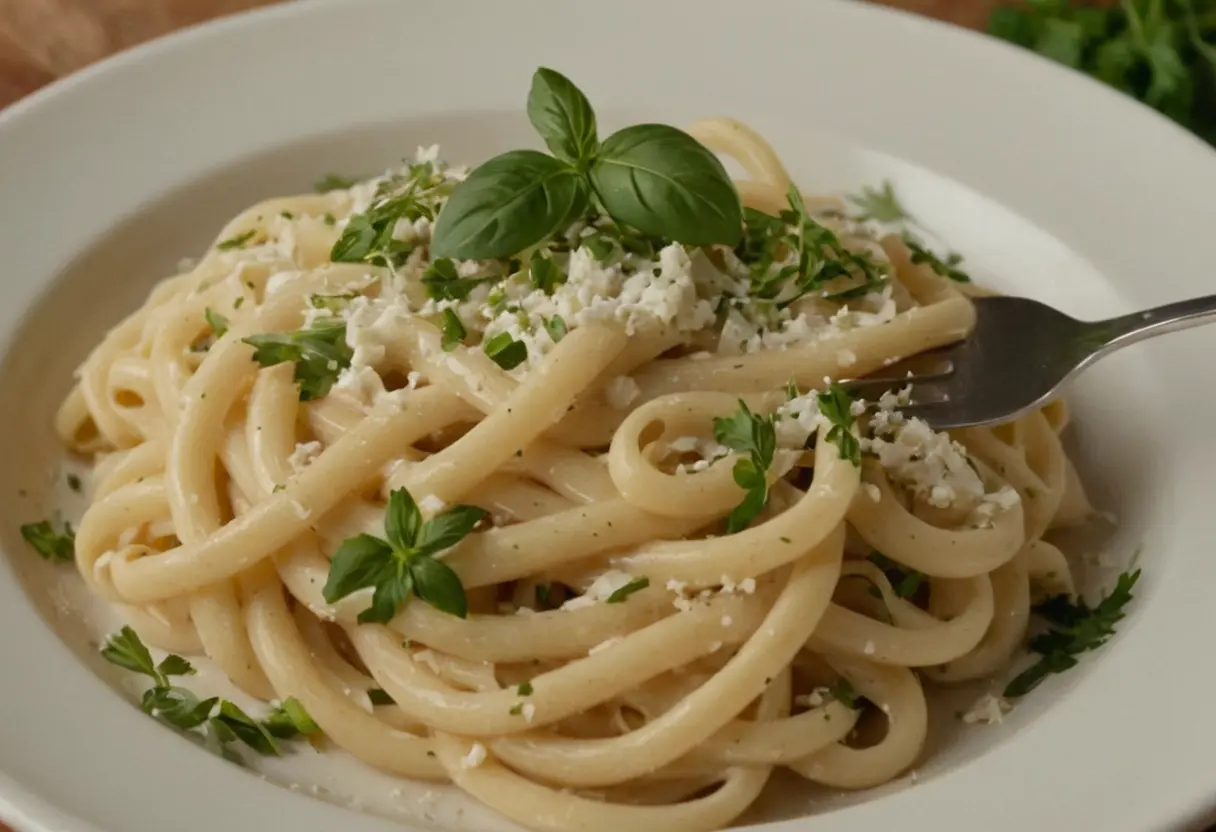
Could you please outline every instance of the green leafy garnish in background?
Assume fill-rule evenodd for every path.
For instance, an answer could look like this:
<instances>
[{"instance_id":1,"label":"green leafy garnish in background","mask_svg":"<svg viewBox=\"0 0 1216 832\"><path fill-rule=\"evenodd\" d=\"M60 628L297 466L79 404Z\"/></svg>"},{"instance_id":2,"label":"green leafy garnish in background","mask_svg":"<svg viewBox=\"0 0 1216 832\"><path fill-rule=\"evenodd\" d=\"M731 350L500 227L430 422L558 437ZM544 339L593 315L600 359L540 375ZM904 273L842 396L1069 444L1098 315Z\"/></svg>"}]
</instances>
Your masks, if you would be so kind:
<instances>
[{"instance_id":1,"label":"green leafy garnish in background","mask_svg":"<svg viewBox=\"0 0 1216 832\"><path fill-rule=\"evenodd\" d=\"M1150 106L1212 143L1216 143L1216 0L1124 0L1112 8L1095 8L1064 0L1028 0L1023 5L998 7L988 22L989 33L1086 73Z\"/></svg>"}]
</instances>

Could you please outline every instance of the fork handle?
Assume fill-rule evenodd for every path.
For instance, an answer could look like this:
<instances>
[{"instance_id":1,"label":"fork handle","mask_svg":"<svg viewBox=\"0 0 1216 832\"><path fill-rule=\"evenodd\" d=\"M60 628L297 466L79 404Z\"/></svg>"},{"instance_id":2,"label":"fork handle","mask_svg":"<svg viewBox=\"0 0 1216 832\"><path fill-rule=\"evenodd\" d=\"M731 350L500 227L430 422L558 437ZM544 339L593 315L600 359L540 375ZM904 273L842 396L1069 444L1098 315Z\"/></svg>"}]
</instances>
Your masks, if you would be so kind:
<instances>
[{"instance_id":1,"label":"fork handle","mask_svg":"<svg viewBox=\"0 0 1216 832\"><path fill-rule=\"evenodd\" d=\"M1090 324L1095 333L1101 340L1099 351L1105 353L1154 336L1216 322L1216 295L1180 301L1144 311Z\"/></svg>"}]
</instances>

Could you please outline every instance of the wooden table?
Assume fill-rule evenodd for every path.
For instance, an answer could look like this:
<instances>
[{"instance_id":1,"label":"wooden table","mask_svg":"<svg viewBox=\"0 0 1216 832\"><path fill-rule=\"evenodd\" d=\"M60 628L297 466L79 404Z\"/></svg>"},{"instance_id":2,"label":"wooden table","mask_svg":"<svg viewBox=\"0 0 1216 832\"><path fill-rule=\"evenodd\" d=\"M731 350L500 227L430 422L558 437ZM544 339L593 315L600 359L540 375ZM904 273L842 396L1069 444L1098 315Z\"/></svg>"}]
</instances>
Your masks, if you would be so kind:
<instances>
[{"instance_id":1,"label":"wooden table","mask_svg":"<svg viewBox=\"0 0 1216 832\"><path fill-rule=\"evenodd\" d=\"M47 84L108 55L188 25L272 3L278 0L0 0L0 109ZM884 3L979 29L992 9L1002 0L879 0ZM0 832L9 829L0 821Z\"/></svg>"}]
</instances>

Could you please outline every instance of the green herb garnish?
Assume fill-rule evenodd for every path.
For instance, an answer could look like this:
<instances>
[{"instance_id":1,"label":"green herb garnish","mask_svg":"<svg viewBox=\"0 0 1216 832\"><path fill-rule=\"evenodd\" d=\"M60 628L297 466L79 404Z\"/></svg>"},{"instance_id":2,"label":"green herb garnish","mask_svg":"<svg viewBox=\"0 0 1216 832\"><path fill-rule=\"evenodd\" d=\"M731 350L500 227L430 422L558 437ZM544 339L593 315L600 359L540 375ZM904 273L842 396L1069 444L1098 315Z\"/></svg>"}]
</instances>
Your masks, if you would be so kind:
<instances>
[{"instance_id":1,"label":"green herb garnish","mask_svg":"<svg viewBox=\"0 0 1216 832\"><path fill-rule=\"evenodd\" d=\"M518 685L517 690L518 695L523 696L531 696L534 692L534 687L529 680Z\"/></svg>"},{"instance_id":2,"label":"green herb garnish","mask_svg":"<svg viewBox=\"0 0 1216 832\"><path fill-rule=\"evenodd\" d=\"M604 602L609 604L622 603L631 595L646 588L650 585L649 577L643 576L631 581L627 584L617 589L610 594Z\"/></svg>"},{"instance_id":3,"label":"green herb garnish","mask_svg":"<svg viewBox=\"0 0 1216 832\"><path fill-rule=\"evenodd\" d=\"M431 246L435 256L468 259L507 258L552 236L591 208L593 197L614 220L648 234L690 245L736 244L741 232L741 206L734 187L716 156L685 132L665 125L647 124L624 128L599 143L593 109L581 91L560 73L541 67L534 75L527 108L530 120L554 156L530 150L509 151L482 164L456 187L436 222Z\"/></svg>"},{"instance_id":4,"label":"green herb garnish","mask_svg":"<svg viewBox=\"0 0 1216 832\"><path fill-rule=\"evenodd\" d=\"M505 370L512 370L528 359L527 346L521 341L516 340L507 332L502 332L490 338L483 343L483 349L486 355Z\"/></svg>"},{"instance_id":5,"label":"green herb garnish","mask_svg":"<svg viewBox=\"0 0 1216 832\"><path fill-rule=\"evenodd\" d=\"M925 574L899 564L877 551L873 551L867 559L881 569L888 578L897 597L905 599L913 597L922 585L926 578Z\"/></svg>"},{"instance_id":6,"label":"green herb garnish","mask_svg":"<svg viewBox=\"0 0 1216 832\"><path fill-rule=\"evenodd\" d=\"M421 219L433 220L438 207L450 194L453 184L429 162L410 164L406 174L389 177L379 185L374 203L366 212L350 216L342 233L331 250L331 260L335 262L363 262L391 268L400 267L415 247L414 243L395 239L393 235L399 221L415 222Z\"/></svg>"},{"instance_id":7,"label":"green herb garnish","mask_svg":"<svg viewBox=\"0 0 1216 832\"><path fill-rule=\"evenodd\" d=\"M317 180L314 184L314 190L318 193L324 193L336 190L345 190L354 186L359 180L355 178L343 176L338 174L329 173Z\"/></svg>"},{"instance_id":8,"label":"green herb garnish","mask_svg":"<svg viewBox=\"0 0 1216 832\"><path fill-rule=\"evenodd\" d=\"M280 739L290 739L299 735L312 735L320 732L320 728L308 714L301 703L293 697L288 697L279 704L264 721L265 728L273 736Z\"/></svg>"},{"instance_id":9,"label":"green herb garnish","mask_svg":"<svg viewBox=\"0 0 1216 832\"><path fill-rule=\"evenodd\" d=\"M467 331L457 314L449 308L443 310L441 328L442 333L441 346L444 351L451 351L461 344L467 336Z\"/></svg>"},{"instance_id":10,"label":"green herb garnish","mask_svg":"<svg viewBox=\"0 0 1216 832\"><path fill-rule=\"evenodd\" d=\"M565 276L554 261L544 256L539 252L535 252L532 257L529 266L529 279L534 286L547 294L552 294L554 288L565 280Z\"/></svg>"},{"instance_id":11,"label":"green herb garnish","mask_svg":"<svg viewBox=\"0 0 1216 832\"><path fill-rule=\"evenodd\" d=\"M50 521L44 521L22 525L19 530L22 536L38 553L44 559L52 562L65 563L74 560L75 554L74 550L75 534L70 524L65 522L63 532L55 531Z\"/></svg>"},{"instance_id":12,"label":"green herb garnish","mask_svg":"<svg viewBox=\"0 0 1216 832\"><path fill-rule=\"evenodd\" d=\"M424 271L421 279L430 297L436 300L465 300L478 284L498 279L496 278L460 278L456 264L451 258L436 258Z\"/></svg>"},{"instance_id":13,"label":"green herb garnish","mask_svg":"<svg viewBox=\"0 0 1216 832\"><path fill-rule=\"evenodd\" d=\"M1035 664L1014 678L1003 691L1005 697L1020 697L1031 691L1048 675L1068 670L1078 663L1077 655L1101 647L1114 633L1114 626L1125 617L1124 609L1133 596L1132 590L1140 575L1138 570L1120 575L1115 588L1094 607L1090 608L1082 599L1074 603L1065 596L1056 596L1035 607L1034 611L1048 622L1049 629L1029 640L1029 649L1042 657Z\"/></svg>"},{"instance_id":14,"label":"green herb garnish","mask_svg":"<svg viewBox=\"0 0 1216 832\"><path fill-rule=\"evenodd\" d=\"M864 187L860 194L848 197L862 210L857 219L861 221L873 221L889 224L914 221L912 216L900 203L894 191L893 185L888 181L884 181L879 189Z\"/></svg>"},{"instance_id":15,"label":"green herb garnish","mask_svg":"<svg viewBox=\"0 0 1216 832\"><path fill-rule=\"evenodd\" d=\"M216 312L208 306L205 310L204 315L207 323L212 330L216 339L222 338L229 328L229 322L227 318Z\"/></svg>"},{"instance_id":16,"label":"green herb garnish","mask_svg":"<svg viewBox=\"0 0 1216 832\"><path fill-rule=\"evenodd\" d=\"M353 353L346 341L346 322L317 324L308 329L286 333L268 333L248 337L242 340L254 347L253 359L264 367L286 362L295 362L294 380L300 385L300 401L316 400L327 395L342 371L349 368Z\"/></svg>"},{"instance_id":17,"label":"green herb garnish","mask_svg":"<svg viewBox=\"0 0 1216 832\"><path fill-rule=\"evenodd\" d=\"M127 670L147 676L153 681L153 686L143 694L140 705L144 712L202 741L205 745L223 756L240 761L227 746L238 741L261 754L269 756L279 756L281 752L272 735L271 725L258 723L231 702L214 697L200 701L190 690L172 684L171 678L195 674L193 666L183 657L171 654L157 665L148 650L132 627L126 626L107 640L100 652L107 661ZM295 715L315 726L300 707Z\"/></svg>"},{"instance_id":18,"label":"green herb garnish","mask_svg":"<svg viewBox=\"0 0 1216 832\"><path fill-rule=\"evenodd\" d=\"M372 705L377 706L394 705L395 701L387 692L380 688L372 688L367 691L368 697Z\"/></svg>"},{"instance_id":19,"label":"green herb garnish","mask_svg":"<svg viewBox=\"0 0 1216 832\"><path fill-rule=\"evenodd\" d=\"M220 242L216 245L216 249L226 251L241 248L257 234L256 229L250 229L240 234Z\"/></svg>"},{"instance_id":20,"label":"green herb garnish","mask_svg":"<svg viewBox=\"0 0 1216 832\"><path fill-rule=\"evenodd\" d=\"M391 492L385 522L386 540L363 533L344 541L334 555L323 595L327 603L334 603L360 589L374 588L372 605L358 615L358 622L384 623L391 620L411 593L437 609L462 618L467 616L468 602L460 579L448 565L434 556L465 538L486 514L482 509L466 505L457 506L424 522L415 501L406 489L398 489Z\"/></svg>"},{"instance_id":21,"label":"green herb garnish","mask_svg":"<svg viewBox=\"0 0 1216 832\"><path fill-rule=\"evenodd\" d=\"M748 457L735 462L733 477L736 483L747 491L743 501L729 514L726 533L731 534L744 530L764 508L768 500L767 472L772 463L776 445L775 425L772 416L763 416L752 413L744 401L739 400L740 410L728 418L715 417L713 421L714 437L720 443Z\"/></svg>"},{"instance_id":22,"label":"green herb garnish","mask_svg":"<svg viewBox=\"0 0 1216 832\"><path fill-rule=\"evenodd\" d=\"M850 682L845 677L839 677L836 681L829 689L829 695L850 709L857 710L860 706L858 701L860 698Z\"/></svg>"},{"instance_id":23,"label":"green herb garnish","mask_svg":"<svg viewBox=\"0 0 1216 832\"><path fill-rule=\"evenodd\" d=\"M550 337L556 343L562 340L568 332L567 325L562 317L555 315L551 317L543 318L543 324Z\"/></svg>"},{"instance_id":24,"label":"green herb garnish","mask_svg":"<svg viewBox=\"0 0 1216 832\"><path fill-rule=\"evenodd\" d=\"M1089 75L1148 105L1212 143L1216 142L1216 7L1210 0L1125 0L1106 9L1059 0L1036 0L1028 4L996 8L989 20L988 32Z\"/></svg>"},{"instance_id":25,"label":"green herb garnish","mask_svg":"<svg viewBox=\"0 0 1216 832\"><path fill-rule=\"evenodd\" d=\"M820 412L829 422L831 426L826 437L827 441L835 443L838 448L840 458L849 461L859 468L861 463L861 454L860 443L851 430L855 420L852 411L853 400L844 388L833 382L827 392L818 395L817 400Z\"/></svg>"},{"instance_id":26,"label":"green herb garnish","mask_svg":"<svg viewBox=\"0 0 1216 832\"><path fill-rule=\"evenodd\" d=\"M906 232L901 236L909 251L912 264L926 264L937 274L956 282L965 283L971 282L970 276L957 267L962 263L963 257L955 252L950 252L944 260L928 249L912 234Z\"/></svg>"}]
</instances>

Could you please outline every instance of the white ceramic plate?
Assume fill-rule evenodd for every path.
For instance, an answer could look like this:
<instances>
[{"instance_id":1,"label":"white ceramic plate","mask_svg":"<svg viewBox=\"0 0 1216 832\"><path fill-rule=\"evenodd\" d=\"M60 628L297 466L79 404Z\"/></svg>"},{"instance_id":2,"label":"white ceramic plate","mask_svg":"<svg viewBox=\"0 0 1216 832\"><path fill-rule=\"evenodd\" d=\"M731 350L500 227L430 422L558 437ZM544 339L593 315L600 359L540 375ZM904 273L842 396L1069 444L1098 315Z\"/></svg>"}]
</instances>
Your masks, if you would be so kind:
<instances>
[{"instance_id":1,"label":"white ceramic plate","mask_svg":"<svg viewBox=\"0 0 1216 832\"><path fill-rule=\"evenodd\" d=\"M530 140L522 108L531 71L541 63L562 69L588 92L605 124L642 117L678 123L699 114L730 113L765 131L805 186L836 190L891 177L915 212L970 258L974 272L1002 288L1037 296L1081 316L1096 317L1211 291L1216 154L1176 127L1086 79L979 36L853 2L754 0L748 3L617 0L613 3L343 0L291 4L187 32L117 57L0 114L0 334L6 343L0 382L0 696L0 814L29 829L116 832L386 831L402 827L276 787L216 759L154 724L107 687L80 620L45 566L23 548L16 527L46 512L57 458L49 418L89 346L181 256L200 251L224 219L260 197L304 189L321 171L375 171L421 143L442 142L448 159L473 161ZM1173 828L1200 815L1215 797L1216 711L1205 702L1216 681L1207 629L1216 562L1209 552L1216 528L1207 479L1216 466L1210 415L1216 411L1216 380L1210 372L1216 332L1197 330L1114 357L1085 377L1074 392L1080 454L1096 494L1123 522L1110 550L1124 558L1142 544L1144 573L1134 613L1105 651L1027 698L1002 725L964 731L918 772L917 784L876 800L816 802L796 789L749 817L763 819L833 809L814 820L790 819L771 829L849 832L920 823L942 830L1102 829L1111 832ZM388 785L369 777L362 797L334 779L324 784L335 802L385 803ZM483 814L449 810L449 828L491 829ZM390 807L388 815L422 817L416 805Z\"/></svg>"}]
</instances>

